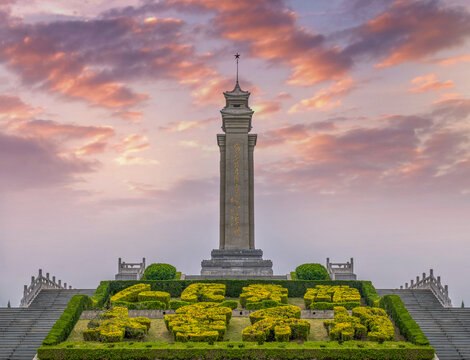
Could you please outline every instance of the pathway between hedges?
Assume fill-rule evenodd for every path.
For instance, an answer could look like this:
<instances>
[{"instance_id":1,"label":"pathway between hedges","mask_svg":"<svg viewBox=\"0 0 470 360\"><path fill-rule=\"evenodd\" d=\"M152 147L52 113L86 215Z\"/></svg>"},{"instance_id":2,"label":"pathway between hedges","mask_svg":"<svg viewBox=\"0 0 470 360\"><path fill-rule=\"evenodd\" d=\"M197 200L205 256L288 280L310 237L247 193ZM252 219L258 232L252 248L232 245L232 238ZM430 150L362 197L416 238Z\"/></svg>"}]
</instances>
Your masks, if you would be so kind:
<instances>
[{"instance_id":1,"label":"pathway between hedges","mask_svg":"<svg viewBox=\"0 0 470 360\"><path fill-rule=\"evenodd\" d=\"M41 345L42 341L49 331L52 326L60 316L64 310L72 296L78 294L85 294L92 296L95 290L71 289L69 290L42 290L30 306L29 308L0 308L0 359L5 360L32 360L36 353L36 349Z\"/></svg>"},{"instance_id":2,"label":"pathway between hedges","mask_svg":"<svg viewBox=\"0 0 470 360\"><path fill-rule=\"evenodd\" d=\"M381 296L388 294L396 294L402 299L410 314L419 325L426 336L429 340L432 347L436 348L436 354L440 360L470 360L470 308L446 308L442 306L430 290L409 290L387 289L377 289L378 294Z\"/></svg>"}]
</instances>

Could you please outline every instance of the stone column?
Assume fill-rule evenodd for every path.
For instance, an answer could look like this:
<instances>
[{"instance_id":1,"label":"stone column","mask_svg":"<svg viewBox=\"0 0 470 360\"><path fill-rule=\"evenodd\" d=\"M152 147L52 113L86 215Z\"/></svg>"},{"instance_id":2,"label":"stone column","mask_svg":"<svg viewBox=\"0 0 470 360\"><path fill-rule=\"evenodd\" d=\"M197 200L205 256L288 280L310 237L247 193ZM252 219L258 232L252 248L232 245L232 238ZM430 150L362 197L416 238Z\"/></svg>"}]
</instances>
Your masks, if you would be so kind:
<instances>
[{"instance_id":1,"label":"stone column","mask_svg":"<svg viewBox=\"0 0 470 360\"><path fill-rule=\"evenodd\" d=\"M226 133L226 150L225 195L225 249L250 249L249 238L250 223L249 184L248 134Z\"/></svg>"},{"instance_id":2,"label":"stone column","mask_svg":"<svg viewBox=\"0 0 470 360\"><path fill-rule=\"evenodd\" d=\"M249 249L255 249L254 240L254 234L255 236L254 229L254 148L256 144L257 136L256 134L248 134L249 152Z\"/></svg>"},{"instance_id":3,"label":"stone column","mask_svg":"<svg viewBox=\"0 0 470 360\"><path fill-rule=\"evenodd\" d=\"M225 134L217 134L217 140L220 151L220 208L219 231L219 249L225 249L225 207L226 197L225 193L226 171L226 141Z\"/></svg>"}]
</instances>

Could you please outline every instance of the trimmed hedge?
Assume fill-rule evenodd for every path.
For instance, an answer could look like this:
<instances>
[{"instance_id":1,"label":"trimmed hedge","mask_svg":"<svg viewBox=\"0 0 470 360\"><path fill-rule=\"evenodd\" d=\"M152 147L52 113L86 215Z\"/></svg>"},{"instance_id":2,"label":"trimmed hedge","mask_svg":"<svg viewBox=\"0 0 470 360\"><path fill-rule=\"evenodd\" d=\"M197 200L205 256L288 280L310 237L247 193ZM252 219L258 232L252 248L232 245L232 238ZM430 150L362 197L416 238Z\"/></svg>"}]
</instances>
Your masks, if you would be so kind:
<instances>
[{"instance_id":1,"label":"trimmed hedge","mask_svg":"<svg viewBox=\"0 0 470 360\"><path fill-rule=\"evenodd\" d=\"M294 359L305 360L309 359L326 360L344 359L357 360L367 359L374 360L384 359L395 360L433 360L435 350L428 346L419 346L403 342L387 342L380 344L373 342L350 341L339 344L335 342L319 342L289 343L265 343L261 345L251 342L244 343L240 342L222 342L211 345L204 343L174 343L176 344L136 342L132 344L126 342L109 345L100 343L94 344L85 344L81 342L65 342L59 345L51 347L42 346L38 350L38 357L42 360L52 360L77 359L98 360L104 359L115 360L130 359L153 360L157 358L163 360L187 359L218 360L222 359L229 360L251 359L268 360L272 359L281 360Z\"/></svg>"},{"instance_id":2,"label":"trimmed hedge","mask_svg":"<svg viewBox=\"0 0 470 360\"><path fill-rule=\"evenodd\" d=\"M124 337L127 339L142 340L146 335L151 325L151 320L144 317L139 317L129 318L128 309L123 307L115 307L100 315L99 320L90 321L88 324L88 329L82 332L85 341L99 341L109 343L114 343L122 341Z\"/></svg>"},{"instance_id":3,"label":"trimmed hedge","mask_svg":"<svg viewBox=\"0 0 470 360\"><path fill-rule=\"evenodd\" d=\"M308 264L303 264L297 267L295 271L296 275L299 280L331 280L327 270L323 265L316 263L306 263Z\"/></svg>"},{"instance_id":4,"label":"trimmed hedge","mask_svg":"<svg viewBox=\"0 0 470 360\"><path fill-rule=\"evenodd\" d=\"M58 344L63 341L65 341L70 334L79 319L82 312L84 310L90 309L92 306L92 302L91 298L86 295L74 295L69 302L63 313L53 326L47 335L44 339L42 343L44 345L54 345Z\"/></svg>"},{"instance_id":5,"label":"trimmed hedge","mask_svg":"<svg viewBox=\"0 0 470 360\"><path fill-rule=\"evenodd\" d=\"M198 342L213 342L223 340L228 325L232 315L232 310L227 307L221 307L218 303L212 302L202 302L185 306L179 308L174 315L165 315L164 320L166 326L176 342L185 342L189 341Z\"/></svg>"},{"instance_id":6,"label":"trimmed hedge","mask_svg":"<svg viewBox=\"0 0 470 360\"><path fill-rule=\"evenodd\" d=\"M185 288L181 295L181 300L191 303L204 302L221 302L225 300L225 295L226 287L224 284L204 283L194 283Z\"/></svg>"},{"instance_id":7,"label":"trimmed hedge","mask_svg":"<svg viewBox=\"0 0 470 360\"><path fill-rule=\"evenodd\" d=\"M288 305L256 311L250 315L250 321L252 325L243 329L242 334L243 341L252 341L260 343L267 341L287 342L291 339L299 339L306 340L310 331L310 323L306 320L300 318L301 311L299 307Z\"/></svg>"},{"instance_id":8,"label":"trimmed hedge","mask_svg":"<svg viewBox=\"0 0 470 360\"><path fill-rule=\"evenodd\" d=\"M318 285L314 288L308 289L304 296L304 302L307 309L326 310L333 310L335 306L342 306L348 309L352 309L361 305L361 298L358 289L347 286L330 286Z\"/></svg>"},{"instance_id":9,"label":"trimmed hedge","mask_svg":"<svg viewBox=\"0 0 470 360\"><path fill-rule=\"evenodd\" d=\"M358 288L367 305L373 307L378 307L379 305L380 297L376 291L375 287L371 284L373 283L369 281L364 281L360 282L362 283L361 289Z\"/></svg>"},{"instance_id":10,"label":"trimmed hedge","mask_svg":"<svg viewBox=\"0 0 470 360\"><path fill-rule=\"evenodd\" d=\"M419 326L410 315L399 295L385 295L380 300L380 306L385 309L394 321L396 326L399 328L400 332L406 339L414 344L421 345L429 345L429 341L421 330Z\"/></svg>"},{"instance_id":11,"label":"trimmed hedge","mask_svg":"<svg viewBox=\"0 0 470 360\"><path fill-rule=\"evenodd\" d=\"M243 292L240 296L239 300L242 307L248 309L259 309L269 307L273 307L278 306L282 304L287 304L288 294L288 289L284 288L280 285L266 284L254 284L243 288Z\"/></svg>"},{"instance_id":12,"label":"trimmed hedge","mask_svg":"<svg viewBox=\"0 0 470 360\"><path fill-rule=\"evenodd\" d=\"M142 277L142 280L171 280L175 279L176 273L176 268L170 264L160 263L155 263L150 265L146 268Z\"/></svg>"},{"instance_id":13,"label":"trimmed hedge","mask_svg":"<svg viewBox=\"0 0 470 360\"><path fill-rule=\"evenodd\" d=\"M365 301L369 306L373 306L376 300L378 304L379 297L370 281L348 280L311 281L305 280L242 280L220 279L218 280L176 280L154 281L130 280L102 281L97 289L93 298L101 306L106 305L110 296L126 288L139 283L143 283L150 284L152 291L165 291L170 293L171 297L180 297L184 289L191 284L196 283L217 283L226 285L226 297L238 298L242 292L244 287L254 284L276 284L288 289L288 297L303 297L308 288L312 288L318 285L346 285L358 289Z\"/></svg>"}]
</instances>

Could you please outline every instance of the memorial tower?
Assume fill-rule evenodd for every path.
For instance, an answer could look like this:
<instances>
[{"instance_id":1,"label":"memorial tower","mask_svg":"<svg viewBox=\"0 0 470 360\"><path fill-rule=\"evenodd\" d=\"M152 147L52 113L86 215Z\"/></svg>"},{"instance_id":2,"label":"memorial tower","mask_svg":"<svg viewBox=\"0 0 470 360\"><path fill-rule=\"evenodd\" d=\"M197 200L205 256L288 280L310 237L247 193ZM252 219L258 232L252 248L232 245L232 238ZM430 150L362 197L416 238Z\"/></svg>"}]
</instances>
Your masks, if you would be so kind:
<instances>
[{"instance_id":1,"label":"memorial tower","mask_svg":"<svg viewBox=\"0 0 470 360\"><path fill-rule=\"evenodd\" d=\"M217 134L217 140L220 151L220 230L219 249L214 249L211 254L212 260L202 260L201 275L228 276L236 275L261 276L269 276L273 274L271 261L262 259L262 250L255 248L254 231L254 151L257 138L257 134L251 134L253 110L249 107L249 101L250 92L242 90L238 80L238 69L239 53L235 55L237 65L236 80L234 90L223 92L225 99L225 107L221 110L223 134Z\"/></svg>"}]
</instances>

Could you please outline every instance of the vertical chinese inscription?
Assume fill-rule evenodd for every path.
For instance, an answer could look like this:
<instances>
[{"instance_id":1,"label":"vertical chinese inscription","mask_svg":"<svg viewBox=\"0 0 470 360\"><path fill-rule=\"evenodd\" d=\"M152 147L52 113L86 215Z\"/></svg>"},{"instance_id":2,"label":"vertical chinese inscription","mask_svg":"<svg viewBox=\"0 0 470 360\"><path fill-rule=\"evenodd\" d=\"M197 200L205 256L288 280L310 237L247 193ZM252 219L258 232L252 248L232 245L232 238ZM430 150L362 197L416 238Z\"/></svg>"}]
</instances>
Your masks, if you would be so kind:
<instances>
[{"instance_id":1,"label":"vertical chinese inscription","mask_svg":"<svg viewBox=\"0 0 470 360\"><path fill-rule=\"evenodd\" d=\"M241 231L240 230L240 219L239 215L240 205L240 196L239 191L240 185L239 187L240 182L239 178L240 156L240 145L237 141L234 145L234 156L233 160L234 172L234 191L233 195L230 200L231 206L231 227L233 230L233 234L239 236Z\"/></svg>"}]
</instances>

